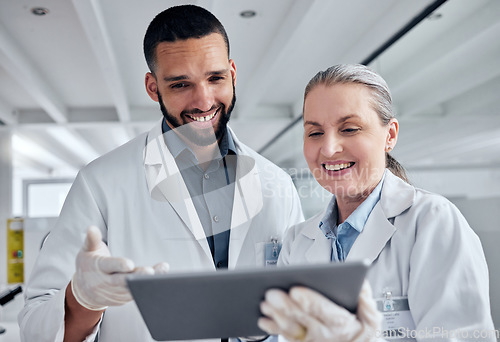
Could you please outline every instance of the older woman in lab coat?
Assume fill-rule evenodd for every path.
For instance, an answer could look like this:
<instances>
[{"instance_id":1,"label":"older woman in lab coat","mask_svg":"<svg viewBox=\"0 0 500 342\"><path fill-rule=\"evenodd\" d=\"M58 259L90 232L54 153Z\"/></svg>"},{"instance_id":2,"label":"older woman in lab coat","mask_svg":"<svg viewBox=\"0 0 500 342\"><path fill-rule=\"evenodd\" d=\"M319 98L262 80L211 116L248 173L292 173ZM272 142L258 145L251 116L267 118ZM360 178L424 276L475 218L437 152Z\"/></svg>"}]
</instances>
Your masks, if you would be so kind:
<instances>
[{"instance_id":1,"label":"older woman in lab coat","mask_svg":"<svg viewBox=\"0 0 500 342\"><path fill-rule=\"evenodd\" d=\"M318 182L334 195L327 209L303 223L292 227L285 238L279 261L281 265L369 259L371 264L366 283L362 289L356 315L351 314L311 289L296 287L287 294L278 290L269 290L260 310L268 317L258 321L261 328L272 334L279 334L291 340L302 341L371 341L379 339L420 340L424 339L486 341L496 341L490 310L488 270L480 241L456 207L444 197L416 188L409 184L403 169L389 154L396 144L399 125L392 112L391 97L387 84L379 75L362 65L338 65L316 75L306 87L304 105L304 154L310 169Z\"/></svg>"}]
</instances>

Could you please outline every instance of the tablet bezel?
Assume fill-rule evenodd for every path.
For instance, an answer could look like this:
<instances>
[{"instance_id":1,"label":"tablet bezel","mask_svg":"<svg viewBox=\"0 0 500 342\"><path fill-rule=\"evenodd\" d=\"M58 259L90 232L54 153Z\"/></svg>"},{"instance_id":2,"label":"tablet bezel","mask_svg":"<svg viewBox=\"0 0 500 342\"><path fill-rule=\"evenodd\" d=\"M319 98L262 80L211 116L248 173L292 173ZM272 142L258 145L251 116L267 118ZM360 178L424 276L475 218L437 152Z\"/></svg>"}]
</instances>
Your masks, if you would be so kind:
<instances>
[{"instance_id":1,"label":"tablet bezel","mask_svg":"<svg viewBox=\"0 0 500 342\"><path fill-rule=\"evenodd\" d=\"M263 298L266 290L270 288L277 288L287 291L294 286L306 286L314 289L350 311L355 313L360 290L368 268L367 261L259 268L182 273L171 273L163 275L131 275L127 277L128 286L152 337L156 340L182 340L266 335L257 325L257 320L261 315L259 305Z\"/></svg>"}]
</instances>

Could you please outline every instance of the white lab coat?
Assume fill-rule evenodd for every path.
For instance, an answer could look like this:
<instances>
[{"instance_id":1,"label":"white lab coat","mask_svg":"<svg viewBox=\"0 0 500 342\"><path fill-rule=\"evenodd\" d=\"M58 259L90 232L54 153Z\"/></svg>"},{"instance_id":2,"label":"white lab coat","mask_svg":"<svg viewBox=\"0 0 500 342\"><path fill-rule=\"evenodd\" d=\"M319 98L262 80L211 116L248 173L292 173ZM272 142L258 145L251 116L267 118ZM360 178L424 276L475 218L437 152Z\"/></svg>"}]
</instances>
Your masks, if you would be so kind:
<instances>
[{"instance_id":1,"label":"white lab coat","mask_svg":"<svg viewBox=\"0 0 500 342\"><path fill-rule=\"evenodd\" d=\"M171 271L215 270L209 246L190 197L185 195L187 190L172 156L162 141L160 123L148 133L143 134L115 150L94 161L80 171L68 195L59 218L41 251L25 292L26 305L19 315L20 328L23 341L62 341L64 330L64 291L75 270L75 258L83 243L88 225L99 226L112 255L130 258L138 266L150 266L163 261L169 262ZM303 220L299 198L290 177L282 170L237 140L231 131L238 153L238 161L229 248L229 268L264 266L264 245L274 237L281 239L286 228ZM101 322L98 341L153 341L134 302L121 306L107 308ZM161 152L167 166L158 161ZM177 191L171 191L171 187L177 187Z\"/></svg>"},{"instance_id":2,"label":"white lab coat","mask_svg":"<svg viewBox=\"0 0 500 342\"><path fill-rule=\"evenodd\" d=\"M444 197L410 186L387 170L380 198L370 215L363 230L354 243L345 261L368 259L372 264L367 276L375 298L382 298L385 292L390 291L393 297L408 297L411 315L416 327L414 336L438 327L443 331L448 331L450 336L459 330L470 336L478 331L486 331L491 334L484 340L495 341L489 301L489 279L487 266L480 241L456 207ZM324 211L310 219L289 229L285 237L278 265L317 263L330 262L331 252L331 241L326 238L318 226L325 213ZM451 337L442 340L453 340ZM469 340L483 340L473 338Z\"/></svg>"}]
</instances>

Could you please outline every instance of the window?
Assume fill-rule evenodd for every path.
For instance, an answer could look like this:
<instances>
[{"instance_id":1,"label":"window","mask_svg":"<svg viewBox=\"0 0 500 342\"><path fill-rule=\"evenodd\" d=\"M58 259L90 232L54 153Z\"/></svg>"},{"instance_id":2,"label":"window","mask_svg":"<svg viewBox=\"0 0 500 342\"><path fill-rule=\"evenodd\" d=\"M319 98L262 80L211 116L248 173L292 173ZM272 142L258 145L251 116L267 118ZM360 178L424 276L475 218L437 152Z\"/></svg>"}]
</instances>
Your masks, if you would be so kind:
<instances>
[{"instance_id":1,"label":"window","mask_svg":"<svg viewBox=\"0 0 500 342\"><path fill-rule=\"evenodd\" d=\"M55 217L59 216L60 211L71 186L73 181L72 179L52 179L48 180L23 180L23 190L24 194L23 199L23 208L24 216L32 218L41 217Z\"/></svg>"}]
</instances>

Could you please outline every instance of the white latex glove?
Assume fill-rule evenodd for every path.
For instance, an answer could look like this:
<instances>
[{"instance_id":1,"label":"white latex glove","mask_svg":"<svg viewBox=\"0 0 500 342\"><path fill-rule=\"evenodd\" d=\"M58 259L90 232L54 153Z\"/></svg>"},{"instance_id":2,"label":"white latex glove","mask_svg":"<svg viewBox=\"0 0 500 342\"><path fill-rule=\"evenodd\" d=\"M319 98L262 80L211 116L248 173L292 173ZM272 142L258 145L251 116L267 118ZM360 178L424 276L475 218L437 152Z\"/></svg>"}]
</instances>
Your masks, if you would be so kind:
<instances>
[{"instance_id":1,"label":"white latex glove","mask_svg":"<svg viewBox=\"0 0 500 342\"><path fill-rule=\"evenodd\" d=\"M168 263L160 263L152 267L135 267L134 262L129 259L118 257L111 257L110 252L107 246L102 240L102 236L100 230L94 226L90 226L88 230L85 242L76 259L76 270L71 283L71 289L75 298L80 305L90 310L99 311L103 310L110 306L122 305L132 300L132 298L126 283L126 276L131 273L144 274L160 274L168 272Z\"/></svg>"},{"instance_id":2,"label":"white latex glove","mask_svg":"<svg viewBox=\"0 0 500 342\"><path fill-rule=\"evenodd\" d=\"M293 287L288 294L280 290L272 289L266 292L265 299L261 304L261 311L268 318L260 318L258 324L260 328L270 334L281 335L291 341L312 342L351 341L375 341L377 334L381 329L381 316L376 307L376 303L372 297L372 293L369 283L365 281L361 290L356 316L317 292L305 287Z\"/></svg>"}]
</instances>

